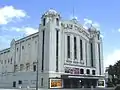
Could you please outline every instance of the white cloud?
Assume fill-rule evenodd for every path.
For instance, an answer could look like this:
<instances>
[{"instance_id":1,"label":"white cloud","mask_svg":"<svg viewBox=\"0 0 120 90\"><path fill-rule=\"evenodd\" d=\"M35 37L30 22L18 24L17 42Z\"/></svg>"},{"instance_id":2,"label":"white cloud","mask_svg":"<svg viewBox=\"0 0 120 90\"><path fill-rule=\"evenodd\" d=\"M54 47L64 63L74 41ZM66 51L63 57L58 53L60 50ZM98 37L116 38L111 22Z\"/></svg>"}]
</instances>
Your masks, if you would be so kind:
<instances>
[{"instance_id":1,"label":"white cloud","mask_svg":"<svg viewBox=\"0 0 120 90\"><path fill-rule=\"evenodd\" d=\"M118 30L120 33L120 28Z\"/></svg>"},{"instance_id":2,"label":"white cloud","mask_svg":"<svg viewBox=\"0 0 120 90\"><path fill-rule=\"evenodd\" d=\"M102 35L99 36L102 38L104 38L104 36Z\"/></svg>"},{"instance_id":3,"label":"white cloud","mask_svg":"<svg viewBox=\"0 0 120 90\"><path fill-rule=\"evenodd\" d=\"M97 29L98 30L100 30L100 24L97 22L95 22L89 19L85 18L84 21L83 27L86 29L89 29L87 28L91 27L91 25ZM102 35L99 36L102 38L104 38L104 36Z\"/></svg>"},{"instance_id":4,"label":"white cloud","mask_svg":"<svg viewBox=\"0 0 120 90\"><path fill-rule=\"evenodd\" d=\"M0 50L6 48L8 48L10 46L10 42L11 42L13 38L16 39L20 39L18 38L24 37L19 34L18 36L15 36L7 34L8 35L1 35L0 38ZM16 27L9 28L1 27L5 29L3 30L8 30L12 32L17 32L18 33L23 32L24 35L27 36L31 34L35 33L39 30L38 29L30 27L24 27L20 28Z\"/></svg>"},{"instance_id":5,"label":"white cloud","mask_svg":"<svg viewBox=\"0 0 120 90\"><path fill-rule=\"evenodd\" d=\"M116 50L112 51L114 52L108 54L104 59L104 66L107 67L110 65L114 65L119 59L120 61L120 49Z\"/></svg>"},{"instance_id":6,"label":"white cloud","mask_svg":"<svg viewBox=\"0 0 120 90\"><path fill-rule=\"evenodd\" d=\"M20 19L27 16L26 12L22 10L14 8L13 6L5 6L1 8L0 9L0 24L3 24L1 25L6 24L7 24L12 21L14 21L14 19Z\"/></svg>"},{"instance_id":7,"label":"white cloud","mask_svg":"<svg viewBox=\"0 0 120 90\"><path fill-rule=\"evenodd\" d=\"M98 29L99 31L100 27L100 26L98 22L95 22L89 19L85 18L84 21L84 26L83 24L84 28L88 29L91 25Z\"/></svg>"},{"instance_id":8,"label":"white cloud","mask_svg":"<svg viewBox=\"0 0 120 90\"><path fill-rule=\"evenodd\" d=\"M18 28L16 27L12 27L11 30L18 32L23 32L27 35L29 35L37 32L39 30L37 28L27 27Z\"/></svg>"}]
</instances>

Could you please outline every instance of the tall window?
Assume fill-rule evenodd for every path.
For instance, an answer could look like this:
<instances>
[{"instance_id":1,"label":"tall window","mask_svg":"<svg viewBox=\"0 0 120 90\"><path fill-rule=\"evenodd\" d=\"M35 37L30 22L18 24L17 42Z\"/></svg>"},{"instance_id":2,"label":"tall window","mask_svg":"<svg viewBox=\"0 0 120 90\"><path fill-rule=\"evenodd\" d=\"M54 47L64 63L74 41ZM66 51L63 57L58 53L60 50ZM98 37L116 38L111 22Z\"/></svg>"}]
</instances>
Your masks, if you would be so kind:
<instances>
[{"instance_id":1,"label":"tall window","mask_svg":"<svg viewBox=\"0 0 120 90\"><path fill-rule=\"evenodd\" d=\"M58 54L59 50L58 52L59 48L58 50L59 42L59 32L60 31L56 30L56 72L58 72L58 56L59 52Z\"/></svg>"},{"instance_id":2,"label":"tall window","mask_svg":"<svg viewBox=\"0 0 120 90\"><path fill-rule=\"evenodd\" d=\"M59 20L60 19L56 18L56 23L58 27L59 25Z\"/></svg>"},{"instance_id":3,"label":"tall window","mask_svg":"<svg viewBox=\"0 0 120 90\"><path fill-rule=\"evenodd\" d=\"M20 64L20 71L24 70L24 64Z\"/></svg>"},{"instance_id":4,"label":"tall window","mask_svg":"<svg viewBox=\"0 0 120 90\"><path fill-rule=\"evenodd\" d=\"M74 37L74 59L77 59L77 48L76 37Z\"/></svg>"},{"instance_id":5,"label":"tall window","mask_svg":"<svg viewBox=\"0 0 120 90\"><path fill-rule=\"evenodd\" d=\"M46 20L44 17L43 22L43 26L45 26Z\"/></svg>"},{"instance_id":6,"label":"tall window","mask_svg":"<svg viewBox=\"0 0 120 90\"><path fill-rule=\"evenodd\" d=\"M93 44L92 43L90 44L91 50L91 66L93 67L94 66L93 63Z\"/></svg>"},{"instance_id":7,"label":"tall window","mask_svg":"<svg viewBox=\"0 0 120 90\"><path fill-rule=\"evenodd\" d=\"M5 59L5 63L6 65L6 61Z\"/></svg>"},{"instance_id":8,"label":"tall window","mask_svg":"<svg viewBox=\"0 0 120 90\"><path fill-rule=\"evenodd\" d=\"M43 78L41 78L41 86L43 86Z\"/></svg>"},{"instance_id":9,"label":"tall window","mask_svg":"<svg viewBox=\"0 0 120 90\"><path fill-rule=\"evenodd\" d=\"M30 63L27 63L26 66L26 71L30 70Z\"/></svg>"},{"instance_id":10,"label":"tall window","mask_svg":"<svg viewBox=\"0 0 120 90\"><path fill-rule=\"evenodd\" d=\"M82 61L83 59L83 49L82 40L80 38L80 57Z\"/></svg>"},{"instance_id":11,"label":"tall window","mask_svg":"<svg viewBox=\"0 0 120 90\"><path fill-rule=\"evenodd\" d=\"M98 43L98 48L99 60L99 66L100 76L101 74L101 63L100 52L100 43Z\"/></svg>"},{"instance_id":12,"label":"tall window","mask_svg":"<svg viewBox=\"0 0 120 90\"><path fill-rule=\"evenodd\" d=\"M98 41L100 39L100 35L98 33L97 38L98 36Z\"/></svg>"},{"instance_id":13,"label":"tall window","mask_svg":"<svg viewBox=\"0 0 120 90\"><path fill-rule=\"evenodd\" d=\"M33 65L33 70L35 73L36 69L36 65Z\"/></svg>"},{"instance_id":14,"label":"tall window","mask_svg":"<svg viewBox=\"0 0 120 90\"><path fill-rule=\"evenodd\" d=\"M12 64L12 57L11 60L10 64Z\"/></svg>"},{"instance_id":15,"label":"tall window","mask_svg":"<svg viewBox=\"0 0 120 90\"><path fill-rule=\"evenodd\" d=\"M87 64L87 41L85 44L85 49L86 61L86 66Z\"/></svg>"},{"instance_id":16,"label":"tall window","mask_svg":"<svg viewBox=\"0 0 120 90\"><path fill-rule=\"evenodd\" d=\"M42 45L42 72L44 69L44 46L45 34L45 30L43 30L43 34Z\"/></svg>"},{"instance_id":17,"label":"tall window","mask_svg":"<svg viewBox=\"0 0 120 90\"><path fill-rule=\"evenodd\" d=\"M33 71L35 72L37 69L35 61L33 64Z\"/></svg>"},{"instance_id":18,"label":"tall window","mask_svg":"<svg viewBox=\"0 0 120 90\"><path fill-rule=\"evenodd\" d=\"M70 36L67 36L67 57L70 58Z\"/></svg>"}]
</instances>

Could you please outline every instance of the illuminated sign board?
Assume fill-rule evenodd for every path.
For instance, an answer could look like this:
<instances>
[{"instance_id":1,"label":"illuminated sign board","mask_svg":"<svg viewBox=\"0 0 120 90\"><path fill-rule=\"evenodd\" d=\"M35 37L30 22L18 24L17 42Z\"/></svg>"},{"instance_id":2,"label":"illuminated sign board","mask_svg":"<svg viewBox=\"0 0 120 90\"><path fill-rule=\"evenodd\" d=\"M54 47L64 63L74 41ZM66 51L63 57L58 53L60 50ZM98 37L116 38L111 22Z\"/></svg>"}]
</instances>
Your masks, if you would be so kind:
<instances>
[{"instance_id":1,"label":"illuminated sign board","mask_svg":"<svg viewBox=\"0 0 120 90\"><path fill-rule=\"evenodd\" d=\"M76 74L80 74L80 70L81 69L77 68L65 67L65 73Z\"/></svg>"},{"instance_id":2,"label":"illuminated sign board","mask_svg":"<svg viewBox=\"0 0 120 90\"><path fill-rule=\"evenodd\" d=\"M62 88L62 79L50 79L50 88Z\"/></svg>"},{"instance_id":3,"label":"illuminated sign board","mask_svg":"<svg viewBox=\"0 0 120 90\"><path fill-rule=\"evenodd\" d=\"M105 87L105 80L99 80L98 83L98 85L96 86L101 87Z\"/></svg>"},{"instance_id":4,"label":"illuminated sign board","mask_svg":"<svg viewBox=\"0 0 120 90\"><path fill-rule=\"evenodd\" d=\"M98 86L104 86L104 81L98 81Z\"/></svg>"}]
</instances>

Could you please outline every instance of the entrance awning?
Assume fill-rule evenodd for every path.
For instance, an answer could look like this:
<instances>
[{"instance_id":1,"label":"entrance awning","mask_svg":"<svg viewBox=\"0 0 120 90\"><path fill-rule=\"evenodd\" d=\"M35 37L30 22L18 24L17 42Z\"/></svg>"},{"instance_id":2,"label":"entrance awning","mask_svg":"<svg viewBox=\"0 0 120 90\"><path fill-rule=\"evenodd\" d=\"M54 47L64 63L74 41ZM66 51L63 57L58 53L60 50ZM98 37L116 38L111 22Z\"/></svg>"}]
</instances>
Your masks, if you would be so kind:
<instances>
[{"instance_id":1,"label":"entrance awning","mask_svg":"<svg viewBox=\"0 0 120 90\"><path fill-rule=\"evenodd\" d=\"M66 75L61 75L61 78L65 79L72 78L85 79L98 79L102 76L98 76L88 75L68 75L64 74ZM104 77L103 76L103 78L104 78Z\"/></svg>"}]
</instances>

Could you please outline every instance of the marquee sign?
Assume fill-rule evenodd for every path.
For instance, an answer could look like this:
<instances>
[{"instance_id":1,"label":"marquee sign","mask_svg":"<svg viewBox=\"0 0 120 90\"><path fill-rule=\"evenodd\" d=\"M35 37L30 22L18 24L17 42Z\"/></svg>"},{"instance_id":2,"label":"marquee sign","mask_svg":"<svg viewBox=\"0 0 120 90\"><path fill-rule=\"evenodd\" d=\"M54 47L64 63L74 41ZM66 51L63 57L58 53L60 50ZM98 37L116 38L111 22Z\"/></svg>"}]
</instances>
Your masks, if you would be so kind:
<instances>
[{"instance_id":1,"label":"marquee sign","mask_svg":"<svg viewBox=\"0 0 120 90\"><path fill-rule=\"evenodd\" d=\"M80 74L80 70L81 69L77 68L65 67L65 73L76 74Z\"/></svg>"},{"instance_id":2,"label":"marquee sign","mask_svg":"<svg viewBox=\"0 0 120 90\"><path fill-rule=\"evenodd\" d=\"M72 29L76 30L81 33L87 37L89 37L89 34L81 27L77 25L71 24L63 24L62 22L61 26L65 29Z\"/></svg>"}]
</instances>

